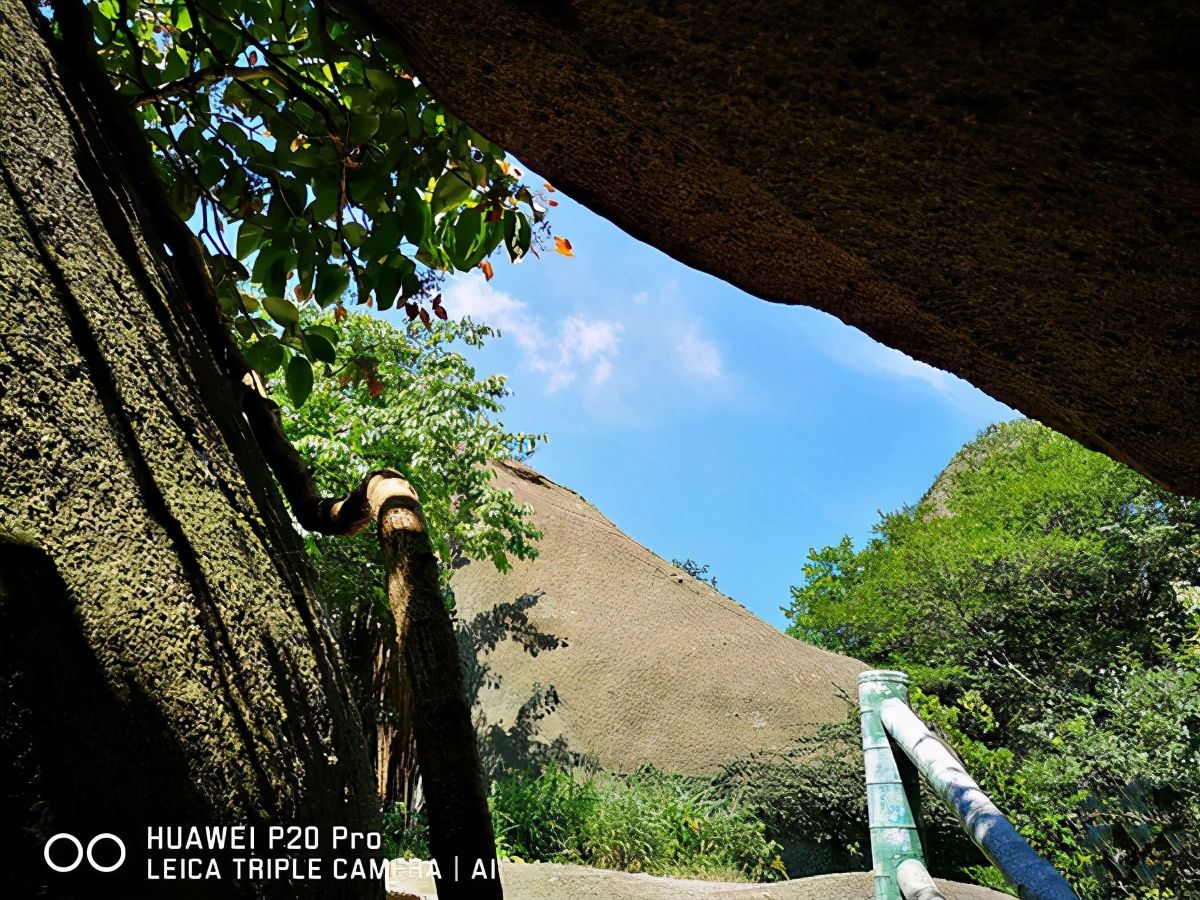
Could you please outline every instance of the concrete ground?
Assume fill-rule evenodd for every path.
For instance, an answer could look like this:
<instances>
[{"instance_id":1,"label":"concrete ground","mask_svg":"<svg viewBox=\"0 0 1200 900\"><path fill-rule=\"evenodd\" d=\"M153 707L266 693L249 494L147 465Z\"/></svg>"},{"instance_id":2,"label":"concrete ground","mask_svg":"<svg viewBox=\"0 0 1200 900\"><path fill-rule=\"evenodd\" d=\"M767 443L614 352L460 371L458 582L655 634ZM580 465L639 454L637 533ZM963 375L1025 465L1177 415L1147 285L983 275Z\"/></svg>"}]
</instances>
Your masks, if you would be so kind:
<instances>
[{"instance_id":1,"label":"concrete ground","mask_svg":"<svg viewBox=\"0 0 1200 900\"><path fill-rule=\"evenodd\" d=\"M874 895L871 874L859 872L826 875L773 884L717 883L658 877L577 866L545 863L529 864L501 863L501 875L507 900L666 900L823 900L872 900ZM938 879L937 883L948 900L1003 900L1008 896L989 889ZM399 886L400 892L389 893L388 900L423 900L434 897L432 881L411 881Z\"/></svg>"}]
</instances>

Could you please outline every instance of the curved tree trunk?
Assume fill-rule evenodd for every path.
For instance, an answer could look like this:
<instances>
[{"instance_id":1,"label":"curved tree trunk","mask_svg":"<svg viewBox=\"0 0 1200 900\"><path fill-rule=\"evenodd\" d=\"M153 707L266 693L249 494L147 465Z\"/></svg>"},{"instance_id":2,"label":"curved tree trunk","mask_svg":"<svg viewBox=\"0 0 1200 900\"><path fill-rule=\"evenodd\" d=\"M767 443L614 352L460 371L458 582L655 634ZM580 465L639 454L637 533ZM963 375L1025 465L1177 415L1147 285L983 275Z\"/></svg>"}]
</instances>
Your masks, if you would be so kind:
<instances>
[{"instance_id":1,"label":"curved tree trunk","mask_svg":"<svg viewBox=\"0 0 1200 900\"><path fill-rule=\"evenodd\" d=\"M0 755L0 830L9 851L0 894L22 897L44 887L52 897L91 891L81 872L56 876L42 861L43 842L53 833L117 832L130 848L127 864L99 884L129 896L163 893L143 880L146 825L313 823L369 827L376 811L371 767L331 631L303 576L302 551L229 384L212 357L152 222L148 222L81 84L43 40L44 21L32 4L0 0L0 448ZM373 896L381 890L378 881L170 884L170 896Z\"/></svg>"},{"instance_id":2,"label":"curved tree trunk","mask_svg":"<svg viewBox=\"0 0 1200 900\"><path fill-rule=\"evenodd\" d=\"M437 895L448 900L502 900L502 888L498 875L495 844L470 704L467 698L453 623L443 601L436 560L416 495L404 482L407 493L392 490L383 503L373 503L387 574L387 595L396 627L396 643L403 651L404 679L393 673L390 682L398 685L400 708L412 717L391 735L379 734L381 744L386 736L405 755L413 746L425 797L432 857L438 862L441 879ZM389 765L378 772L384 786L393 773Z\"/></svg>"}]
</instances>

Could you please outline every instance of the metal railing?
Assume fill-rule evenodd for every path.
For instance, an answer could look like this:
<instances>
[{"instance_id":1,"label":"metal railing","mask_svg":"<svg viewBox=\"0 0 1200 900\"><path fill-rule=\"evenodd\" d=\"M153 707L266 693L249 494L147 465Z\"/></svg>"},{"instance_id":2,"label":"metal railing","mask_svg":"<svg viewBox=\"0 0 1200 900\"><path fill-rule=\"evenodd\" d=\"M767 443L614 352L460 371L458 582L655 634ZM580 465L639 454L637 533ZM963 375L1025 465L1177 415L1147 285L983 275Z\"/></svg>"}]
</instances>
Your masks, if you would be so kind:
<instances>
[{"instance_id":1,"label":"metal railing","mask_svg":"<svg viewBox=\"0 0 1200 900\"><path fill-rule=\"evenodd\" d=\"M921 808L918 775L923 775L933 790L956 814L968 834L1021 897L1030 900L1079 900L1061 874L1035 853L944 744L908 707L908 677L900 672L875 670L862 673L858 680L875 894L875 900L945 900L926 870L920 835Z\"/></svg>"}]
</instances>

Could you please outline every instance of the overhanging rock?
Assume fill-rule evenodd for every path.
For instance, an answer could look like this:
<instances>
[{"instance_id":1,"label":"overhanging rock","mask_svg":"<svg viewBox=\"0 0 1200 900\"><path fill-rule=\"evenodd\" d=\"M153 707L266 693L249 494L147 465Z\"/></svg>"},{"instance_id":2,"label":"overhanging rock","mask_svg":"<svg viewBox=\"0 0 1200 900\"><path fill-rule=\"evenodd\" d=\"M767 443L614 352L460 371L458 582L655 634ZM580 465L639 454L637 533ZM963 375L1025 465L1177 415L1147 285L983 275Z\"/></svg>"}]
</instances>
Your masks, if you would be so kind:
<instances>
[{"instance_id":1,"label":"overhanging rock","mask_svg":"<svg viewBox=\"0 0 1200 900\"><path fill-rule=\"evenodd\" d=\"M367 0L374 27L395 37L432 91L460 116L567 192L638 238L767 300L820 308L919 359L961 375L997 398L1183 493L1200 494L1200 283L1197 245L1200 97L1195 61L1200 54L1200 7L1180 0L1125 4L803 2L722 3L489 0L454 7L425 0Z\"/></svg>"}]
</instances>

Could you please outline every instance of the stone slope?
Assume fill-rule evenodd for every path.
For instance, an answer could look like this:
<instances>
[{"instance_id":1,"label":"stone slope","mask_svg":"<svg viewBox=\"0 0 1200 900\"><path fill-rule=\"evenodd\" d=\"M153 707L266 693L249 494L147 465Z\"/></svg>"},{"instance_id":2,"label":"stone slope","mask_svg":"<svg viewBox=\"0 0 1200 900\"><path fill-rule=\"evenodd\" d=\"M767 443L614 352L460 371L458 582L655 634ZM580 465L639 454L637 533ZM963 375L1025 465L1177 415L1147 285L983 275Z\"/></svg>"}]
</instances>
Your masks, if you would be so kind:
<instances>
[{"instance_id":1,"label":"stone slope","mask_svg":"<svg viewBox=\"0 0 1200 900\"><path fill-rule=\"evenodd\" d=\"M496 466L497 484L534 508L534 520L544 533L537 561L518 563L504 576L487 563L468 564L455 571L453 582L459 614L485 646L476 658L477 708L510 761L519 762L528 739L544 743L561 739L569 751L594 756L605 767L630 770L645 762L666 770L701 773L758 750L782 750L817 724L845 720L863 663L790 639L708 585L689 576L632 540L577 494L514 462ZM556 696L558 703L537 722L518 724L518 711L534 697ZM507 639L505 630L523 632L524 640Z\"/></svg>"}]
</instances>

